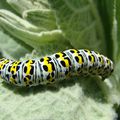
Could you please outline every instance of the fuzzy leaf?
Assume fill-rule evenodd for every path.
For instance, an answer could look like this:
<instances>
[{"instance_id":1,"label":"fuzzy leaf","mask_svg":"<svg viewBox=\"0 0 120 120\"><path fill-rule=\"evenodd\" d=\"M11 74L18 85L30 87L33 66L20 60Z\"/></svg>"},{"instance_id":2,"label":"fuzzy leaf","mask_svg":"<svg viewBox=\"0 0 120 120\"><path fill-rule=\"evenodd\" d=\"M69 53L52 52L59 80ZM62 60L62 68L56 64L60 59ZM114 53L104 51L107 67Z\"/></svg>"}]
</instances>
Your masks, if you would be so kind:
<instances>
[{"instance_id":1,"label":"fuzzy leaf","mask_svg":"<svg viewBox=\"0 0 120 120\"><path fill-rule=\"evenodd\" d=\"M105 48L104 35L101 22L95 5L93 1L91 0L71 0L72 1L66 0L49 0L52 7L55 10L56 14L57 23L67 39L70 40L71 44L76 48L87 48L96 50L101 51L105 53Z\"/></svg>"}]
</instances>

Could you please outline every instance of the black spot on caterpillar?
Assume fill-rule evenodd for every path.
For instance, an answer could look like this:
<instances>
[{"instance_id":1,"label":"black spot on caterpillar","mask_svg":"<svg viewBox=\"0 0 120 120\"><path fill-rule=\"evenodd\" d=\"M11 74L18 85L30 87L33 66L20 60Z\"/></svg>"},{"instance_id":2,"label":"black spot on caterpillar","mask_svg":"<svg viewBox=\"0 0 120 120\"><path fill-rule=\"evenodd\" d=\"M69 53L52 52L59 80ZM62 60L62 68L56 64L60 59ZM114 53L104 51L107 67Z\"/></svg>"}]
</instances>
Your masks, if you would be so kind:
<instances>
[{"instance_id":1,"label":"black spot on caterpillar","mask_svg":"<svg viewBox=\"0 0 120 120\"><path fill-rule=\"evenodd\" d=\"M109 76L113 71L113 62L109 59L103 55L100 54L96 52L82 49L80 50L73 49L69 49L62 52L59 52L52 55L43 57L39 59L35 59L22 61L15 61L3 58L4 59L0 59L0 75L7 83L11 83L16 85L19 86L35 86L41 84L49 84L54 82L57 80L66 78L67 80L68 76L81 75L89 75L87 74L101 76L103 79Z\"/></svg>"}]
</instances>

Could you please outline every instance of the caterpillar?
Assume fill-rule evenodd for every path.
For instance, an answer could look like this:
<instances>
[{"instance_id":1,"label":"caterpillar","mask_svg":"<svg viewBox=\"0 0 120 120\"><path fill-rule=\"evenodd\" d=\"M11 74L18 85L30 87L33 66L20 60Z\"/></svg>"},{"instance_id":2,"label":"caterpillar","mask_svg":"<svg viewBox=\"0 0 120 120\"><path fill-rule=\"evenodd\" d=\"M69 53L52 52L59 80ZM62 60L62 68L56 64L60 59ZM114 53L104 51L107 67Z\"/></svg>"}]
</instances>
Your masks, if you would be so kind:
<instances>
[{"instance_id":1,"label":"caterpillar","mask_svg":"<svg viewBox=\"0 0 120 120\"><path fill-rule=\"evenodd\" d=\"M59 52L52 55L39 58L35 59L25 60L21 61L17 61L4 58L0 59L0 76L5 82L13 84L19 86L35 86L41 84L50 84L55 82L56 81L69 78L70 76L79 75L94 75L101 76L102 79L104 79L110 75L113 71L113 62L109 59L103 55L99 54L98 52L92 51L85 49L78 50L74 49L70 49L62 52Z\"/></svg>"}]
</instances>

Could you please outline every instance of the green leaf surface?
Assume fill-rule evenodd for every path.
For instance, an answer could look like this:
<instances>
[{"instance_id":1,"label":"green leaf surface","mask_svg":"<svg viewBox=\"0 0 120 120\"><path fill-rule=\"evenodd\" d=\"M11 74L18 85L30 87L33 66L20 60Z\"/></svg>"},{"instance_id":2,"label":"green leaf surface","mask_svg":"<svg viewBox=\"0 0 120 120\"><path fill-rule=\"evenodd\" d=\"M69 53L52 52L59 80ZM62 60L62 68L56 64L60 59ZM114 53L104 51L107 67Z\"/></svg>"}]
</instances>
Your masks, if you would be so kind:
<instances>
[{"instance_id":1,"label":"green leaf surface","mask_svg":"<svg viewBox=\"0 0 120 120\"><path fill-rule=\"evenodd\" d=\"M30 46L38 51L40 51L42 47L43 46L45 45L49 47L49 46L53 46L53 44L58 44L59 42L59 45L56 49L56 46L54 46L54 49L59 50L61 50L66 47L66 44L69 48L71 46L69 42L64 38L61 30L56 30L58 29L54 30L54 29L50 31L44 31L40 32L40 26L38 29L38 27L33 25L27 21L23 19L22 19L14 14L8 11L4 10L0 10L0 24L2 28L6 31L12 36L14 37L12 38L17 38L19 41L20 42L24 45L24 43Z\"/></svg>"},{"instance_id":2,"label":"green leaf surface","mask_svg":"<svg viewBox=\"0 0 120 120\"><path fill-rule=\"evenodd\" d=\"M117 36L116 40L117 39L118 40L114 42L116 42L114 47L116 48L117 46L117 51L116 49L117 55L116 53L118 61L120 58L120 1L118 0L116 0L116 2L115 6L116 4L115 9L115 13L116 11L115 16L115 21L116 19L115 23L117 31L116 29L117 34L116 32ZM115 55L115 57L116 57L116 56Z\"/></svg>"},{"instance_id":3,"label":"green leaf surface","mask_svg":"<svg viewBox=\"0 0 120 120\"><path fill-rule=\"evenodd\" d=\"M95 5L93 1L89 0L75 0L77 1L71 0L72 1L66 0L49 0L52 8L55 10L56 14L57 23L60 27L60 28L63 32L68 40L70 40L71 44L76 48L87 48L96 50L101 51L105 53L106 47L105 49L104 35L100 19Z\"/></svg>"},{"instance_id":4,"label":"green leaf surface","mask_svg":"<svg viewBox=\"0 0 120 120\"><path fill-rule=\"evenodd\" d=\"M27 49L22 46L13 40L12 38L0 31L0 50L2 53L4 57L14 59L20 59L18 58L23 57L26 53L30 53L32 49L30 50L31 49Z\"/></svg>"},{"instance_id":5,"label":"green leaf surface","mask_svg":"<svg viewBox=\"0 0 120 120\"><path fill-rule=\"evenodd\" d=\"M112 36L111 38L112 34L113 21L114 13L114 1L116 0L110 0L112 1L108 0L99 0L101 1L97 0L93 0L97 3L97 5L99 12L102 23L104 29L105 35L105 41L106 45L105 43L106 46L107 56L111 58L112 59L114 55L113 56L114 52L113 54L114 45L113 47L114 42Z\"/></svg>"},{"instance_id":6,"label":"green leaf surface","mask_svg":"<svg viewBox=\"0 0 120 120\"><path fill-rule=\"evenodd\" d=\"M95 79L85 79L81 80L76 78L69 81L65 81L65 80L55 88L52 85L51 87L41 86L29 88L19 88L5 84L0 84L0 100L1 104L0 111L4 111L2 115L1 114L0 119L7 119L12 120L16 119L20 120L25 119L25 120L32 119L48 119L63 120L65 119L70 120L74 119L79 120L89 119L90 120L113 120L116 116L115 112L112 107L112 104L105 101L103 97L104 95L102 92L101 88L99 86L95 81Z\"/></svg>"},{"instance_id":7,"label":"green leaf surface","mask_svg":"<svg viewBox=\"0 0 120 120\"><path fill-rule=\"evenodd\" d=\"M0 3L0 9L4 9L12 11L15 11L9 6L11 5L7 4L8 3L4 0L1 0Z\"/></svg>"},{"instance_id":8,"label":"green leaf surface","mask_svg":"<svg viewBox=\"0 0 120 120\"><path fill-rule=\"evenodd\" d=\"M22 15L26 10L35 9L48 9L49 7L48 0L43 0L45 1L41 0L8 0L6 1L8 4L9 5L13 8L13 10L22 16Z\"/></svg>"},{"instance_id":9,"label":"green leaf surface","mask_svg":"<svg viewBox=\"0 0 120 120\"><path fill-rule=\"evenodd\" d=\"M50 30L57 29L56 20L55 15L53 11L49 9L37 9L35 10L34 8L33 10L29 10L24 12L23 17L27 20L34 24L36 24L34 25L42 29L42 31L46 31Z\"/></svg>"}]
</instances>

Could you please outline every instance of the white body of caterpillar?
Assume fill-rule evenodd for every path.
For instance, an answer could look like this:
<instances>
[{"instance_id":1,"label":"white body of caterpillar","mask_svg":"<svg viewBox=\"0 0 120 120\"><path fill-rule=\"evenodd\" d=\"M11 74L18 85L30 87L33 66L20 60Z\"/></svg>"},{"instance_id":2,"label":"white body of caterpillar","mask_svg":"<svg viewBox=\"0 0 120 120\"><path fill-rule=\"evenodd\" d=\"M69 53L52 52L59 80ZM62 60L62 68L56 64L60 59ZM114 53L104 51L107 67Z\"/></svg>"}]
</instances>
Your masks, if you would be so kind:
<instances>
[{"instance_id":1,"label":"white body of caterpillar","mask_svg":"<svg viewBox=\"0 0 120 120\"><path fill-rule=\"evenodd\" d=\"M47 84L52 83L58 80L68 78L66 77L77 75L85 75L87 74L101 76L103 79L107 77L112 73L113 69L113 63L111 60L104 56L98 53L84 49L78 50L74 49L70 49L62 52L59 52L49 56L42 57L42 58L27 60L20 62L22 61L16 61L3 58L4 59L0 59L0 75L5 81L5 82L14 84L18 86L35 86L41 84Z\"/></svg>"}]
</instances>

